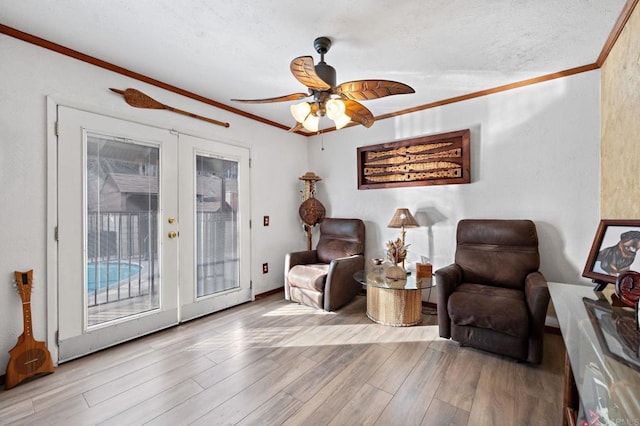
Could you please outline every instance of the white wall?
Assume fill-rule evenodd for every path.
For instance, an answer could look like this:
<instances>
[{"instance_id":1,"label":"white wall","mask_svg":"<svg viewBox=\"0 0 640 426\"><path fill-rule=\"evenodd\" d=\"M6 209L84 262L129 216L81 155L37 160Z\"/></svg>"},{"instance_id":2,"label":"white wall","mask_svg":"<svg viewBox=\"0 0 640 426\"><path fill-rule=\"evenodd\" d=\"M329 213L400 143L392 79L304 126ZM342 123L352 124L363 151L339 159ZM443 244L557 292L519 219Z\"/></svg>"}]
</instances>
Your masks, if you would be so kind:
<instances>
[{"instance_id":1,"label":"white wall","mask_svg":"<svg viewBox=\"0 0 640 426\"><path fill-rule=\"evenodd\" d=\"M589 282L580 277L599 219L599 123L600 119L599 70L377 122L369 130L360 126L314 137L309 150L309 168L324 179L318 183L318 197L326 206L329 217L361 217L367 225L367 257L383 256L386 241L399 237L399 230L386 227L397 207L409 207L422 227L408 230L406 240L410 244L408 260L416 261L418 253L430 256L436 269L451 263L454 257L456 224L462 218L528 218L536 223L540 240L541 270L549 280L585 284ZM361 190L357 189L357 147L458 130L471 129L471 184ZM366 104L374 108L375 100ZM435 291L430 298L435 301Z\"/></svg>"},{"instance_id":2,"label":"white wall","mask_svg":"<svg viewBox=\"0 0 640 426\"><path fill-rule=\"evenodd\" d=\"M0 179L0 218L4 232L0 255L0 371L8 361L8 353L22 329L20 300L11 287L14 270L34 269L37 291L33 296L34 337L44 341L47 311L47 281L47 245L52 243L52 229L47 229L47 96L62 104L127 119L176 129L199 136L250 147L252 158L252 276L256 295L281 286L284 253L306 247L297 212L303 183L296 178L311 169L324 179L317 184L318 196L332 217L363 217L367 226L367 256L381 255L385 241L397 237L397 230L385 228L396 207L409 207L424 226L407 231L407 242L411 244L409 260L415 260L418 253L432 256L435 267L445 266L453 260L456 222L463 217L530 218L537 223L541 244L542 270L551 281L585 282L580 276L599 218L599 71L595 71L383 121L368 129L359 126L306 139L229 113L31 45L0 34ZM472 184L357 191L356 147L467 128L471 129ZM135 87L172 106L232 123L227 129L164 111L137 110L127 105L107 88ZM271 273L263 276L260 266L268 261ZM270 215L270 227L262 227L262 216ZM375 100L366 104L375 109Z\"/></svg>"},{"instance_id":3,"label":"white wall","mask_svg":"<svg viewBox=\"0 0 640 426\"><path fill-rule=\"evenodd\" d=\"M34 333L37 340L46 340L47 287L57 283L47 283L47 246L53 244L53 230L47 228L47 131L47 96L62 104L103 114L173 129L210 139L250 147L252 159L251 179L252 187L252 276L255 295L282 286L284 254L291 249L304 249L305 238L300 230L297 211L300 201L301 182L296 178L308 170L306 162L307 148L304 137L262 124L55 53L0 34L0 145L0 222L3 228L3 243L0 247L0 372L4 372L10 350L23 330L20 299L11 286L14 270L34 269L34 280L37 287L32 299ZM167 104L205 116L230 122L230 128L224 128L166 111L136 109L128 106L121 97L109 91L109 87L121 88L134 87ZM270 272L263 276L261 266L265 261L270 264ZM263 215L270 215L270 227L262 227Z\"/></svg>"}]
</instances>

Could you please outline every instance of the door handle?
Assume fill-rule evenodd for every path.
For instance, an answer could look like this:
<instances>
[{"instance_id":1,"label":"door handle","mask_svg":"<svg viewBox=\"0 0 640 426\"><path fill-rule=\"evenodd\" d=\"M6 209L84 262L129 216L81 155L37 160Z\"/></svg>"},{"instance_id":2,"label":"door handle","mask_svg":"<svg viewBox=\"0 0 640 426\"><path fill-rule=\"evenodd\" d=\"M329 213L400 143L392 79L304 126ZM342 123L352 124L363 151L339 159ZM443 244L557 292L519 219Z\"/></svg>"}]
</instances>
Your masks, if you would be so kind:
<instances>
[{"instance_id":1,"label":"door handle","mask_svg":"<svg viewBox=\"0 0 640 426\"><path fill-rule=\"evenodd\" d=\"M170 231L168 234L168 236L170 239L174 239L178 237L178 232L174 231Z\"/></svg>"}]
</instances>

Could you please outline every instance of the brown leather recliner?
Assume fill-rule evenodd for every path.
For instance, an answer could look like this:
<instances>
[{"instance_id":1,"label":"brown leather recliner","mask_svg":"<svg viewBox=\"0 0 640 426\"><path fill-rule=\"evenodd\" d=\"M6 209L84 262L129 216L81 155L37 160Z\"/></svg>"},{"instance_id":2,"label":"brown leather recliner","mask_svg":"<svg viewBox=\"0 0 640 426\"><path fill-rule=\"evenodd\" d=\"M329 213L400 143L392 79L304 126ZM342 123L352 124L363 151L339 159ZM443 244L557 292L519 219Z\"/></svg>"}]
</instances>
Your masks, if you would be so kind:
<instances>
[{"instance_id":1,"label":"brown leather recliner","mask_svg":"<svg viewBox=\"0 0 640 426\"><path fill-rule=\"evenodd\" d=\"M455 263L435 272L438 292L438 312L439 332L441 337L450 338L462 344L538 364L542 359L545 320L550 296L544 276L538 271L540 262L536 225L530 220L463 220L458 223Z\"/></svg>"},{"instance_id":2,"label":"brown leather recliner","mask_svg":"<svg viewBox=\"0 0 640 426\"><path fill-rule=\"evenodd\" d=\"M328 311L333 311L351 301L360 291L362 286L353 279L354 273L364 268L365 226L363 220L355 219L325 218L320 225L320 237L315 250L296 252L286 254L284 275L285 299Z\"/></svg>"}]
</instances>

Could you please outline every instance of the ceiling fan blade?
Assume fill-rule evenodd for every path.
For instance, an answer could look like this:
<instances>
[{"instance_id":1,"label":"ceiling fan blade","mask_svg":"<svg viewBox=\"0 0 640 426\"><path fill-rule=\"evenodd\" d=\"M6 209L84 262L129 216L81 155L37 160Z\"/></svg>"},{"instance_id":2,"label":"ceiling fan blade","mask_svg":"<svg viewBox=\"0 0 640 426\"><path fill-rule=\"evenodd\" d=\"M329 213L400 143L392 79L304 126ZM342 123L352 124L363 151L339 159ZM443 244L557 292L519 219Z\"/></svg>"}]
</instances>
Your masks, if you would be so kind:
<instances>
[{"instance_id":1,"label":"ceiling fan blade","mask_svg":"<svg viewBox=\"0 0 640 426\"><path fill-rule=\"evenodd\" d=\"M310 56L301 56L303 57L298 57L293 60L290 65L290 69L295 78L304 85L314 90L327 90L331 89L331 86L317 75L315 70L313 58Z\"/></svg>"},{"instance_id":2,"label":"ceiling fan blade","mask_svg":"<svg viewBox=\"0 0 640 426\"><path fill-rule=\"evenodd\" d=\"M231 101L246 103L265 103L282 102L300 100L310 96L309 94L305 93L295 93L291 94L272 98L258 99L249 100L237 99L231 99Z\"/></svg>"},{"instance_id":3,"label":"ceiling fan blade","mask_svg":"<svg viewBox=\"0 0 640 426\"><path fill-rule=\"evenodd\" d=\"M343 83L337 86L334 91L335 93L352 100L356 100L360 101L380 98L391 95L415 93L414 89L407 85L399 82L384 80L357 80Z\"/></svg>"},{"instance_id":4,"label":"ceiling fan blade","mask_svg":"<svg viewBox=\"0 0 640 426\"><path fill-rule=\"evenodd\" d=\"M372 113L365 106L354 100L346 99L344 101L346 109L345 114L349 116L352 121L359 123L368 128L372 126L375 120Z\"/></svg>"}]
</instances>

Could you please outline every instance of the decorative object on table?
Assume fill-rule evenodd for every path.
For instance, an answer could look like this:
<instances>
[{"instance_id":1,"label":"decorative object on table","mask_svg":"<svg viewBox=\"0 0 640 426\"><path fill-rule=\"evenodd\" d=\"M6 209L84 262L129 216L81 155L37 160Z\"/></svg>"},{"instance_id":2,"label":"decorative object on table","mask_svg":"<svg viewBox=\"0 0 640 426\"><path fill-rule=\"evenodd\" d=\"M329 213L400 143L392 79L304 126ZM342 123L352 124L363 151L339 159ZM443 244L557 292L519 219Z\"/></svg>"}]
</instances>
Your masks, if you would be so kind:
<instances>
[{"instance_id":1,"label":"decorative object on table","mask_svg":"<svg viewBox=\"0 0 640 426\"><path fill-rule=\"evenodd\" d=\"M455 184L463 184L470 183L470 131L467 129L438 135L426 136L405 140L362 147L357 147L358 175L358 189L368 189L398 187Z\"/></svg>"},{"instance_id":2,"label":"decorative object on table","mask_svg":"<svg viewBox=\"0 0 640 426\"><path fill-rule=\"evenodd\" d=\"M136 108L157 109L162 109L205 121L209 123L224 127L228 127L230 126L228 122L223 122L202 116L186 111L175 108L161 103L140 91L132 88L128 88L124 91L118 89L110 88L111 91L123 95L127 104Z\"/></svg>"},{"instance_id":3,"label":"decorative object on table","mask_svg":"<svg viewBox=\"0 0 640 426\"><path fill-rule=\"evenodd\" d=\"M640 220L601 220L597 229L591 249L586 262L582 276L592 279L596 286L594 291L601 291L610 283L615 283L619 274L632 269L640 270L640 257L636 258L636 254L640 249Z\"/></svg>"},{"instance_id":4,"label":"decorative object on table","mask_svg":"<svg viewBox=\"0 0 640 426\"><path fill-rule=\"evenodd\" d=\"M299 208L299 214L304 224L304 228L307 235L307 250L311 250L312 244L312 229L316 224L320 223L327 213L322 203L315 198L315 183L323 179L312 172L308 172L298 179L304 181L303 200Z\"/></svg>"},{"instance_id":5,"label":"decorative object on table","mask_svg":"<svg viewBox=\"0 0 640 426\"><path fill-rule=\"evenodd\" d=\"M627 306L634 307L640 299L640 273L635 271L626 271L619 274L615 282L616 293L620 300Z\"/></svg>"},{"instance_id":6,"label":"decorative object on table","mask_svg":"<svg viewBox=\"0 0 640 426\"><path fill-rule=\"evenodd\" d=\"M372 271L376 273L379 273L383 271L383 267L384 259L380 258L373 258L371 259L372 267Z\"/></svg>"},{"instance_id":7,"label":"decorative object on table","mask_svg":"<svg viewBox=\"0 0 640 426\"><path fill-rule=\"evenodd\" d=\"M22 302L23 324L24 331L19 337L16 345L9 351L10 359L6 369L5 382L5 388L9 389L19 384L28 378L41 374L50 373L54 373L54 368L50 354L44 342L36 341L33 336L31 312L31 295L33 270L25 272L15 271L15 285Z\"/></svg>"},{"instance_id":8,"label":"decorative object on table","mask_svg":"<svg viewBox=\"0 0 640 426\"><path fill-rule=\"evenodd\" d=\"M408 208L397 208L392 218L387 227L392 228L401 228L401 245L404 249L404 255L401 260L402 266L404 269L404 260L406 256L406 248L409 247L405 245L405 237L406 233L405 228L411 228L418 227L419 225L411 213Z\"/></svg>"},{"instance_id":9,"label":"decorative object on table","mask_svg":"<svg viewBox=\"0 0 640 426\"><path fill-rule=\"evenodd\" d=\"M373 114L363 105L356 101L381 98L390 95L407 94L414 93L414 89L403 83L386 80L357 80L336 85L336 69L324 62L324 56L329 50L331 46L331 40L327 37L319 37L314 40L314 48L320 56L320 62L315 66L312 56L303 56L295 58L290 65L290 69L295 78L310 90L306 93L295 93L271 98L247 100L232 99L232 101L248 103L263 103L282 102L298 100L313 96L313 101L291 105L290 110L293 117L297 123L289 131L297 131L303 128L311 132L318 132L320 119L324 115L334 121L336 130L342 128L351 121L361 124L367 128L372 126L374 122Z\"/></svg>"},{"instance_id":10,"label":"decorative object on table","mask_svg":"<svg viewBox=\"0 0 640 426\"><path fill-rule=\"evenodd\" d=\"M432 265L429 263L423 264L425 263L416 263L416 272L417 278L431 278L432 276Z\"/></svg>"},{"instance_id":11,"label":"decorative object on table","mask_svg":"<svg viewBox=\"0 0 640 426\"><path fill-rule=\"evenodd\" d=\"M407 253L407 247L400 238L399 238L394 241L389 241L387 244L387 258L394 264L386 269L385 274L387 278L401 280L406 278L407 274L403 266L399 266L398 263L403 263Z\"/></svg>"}]
</instances>

